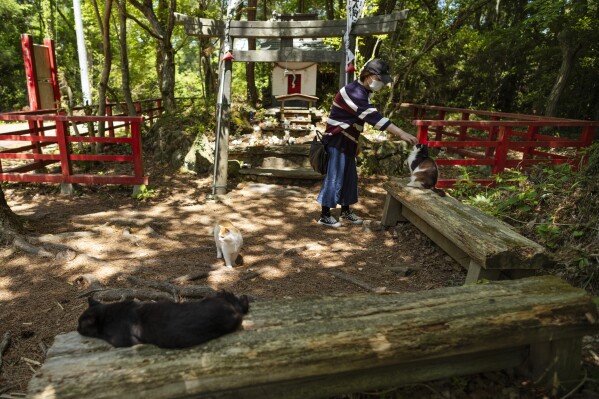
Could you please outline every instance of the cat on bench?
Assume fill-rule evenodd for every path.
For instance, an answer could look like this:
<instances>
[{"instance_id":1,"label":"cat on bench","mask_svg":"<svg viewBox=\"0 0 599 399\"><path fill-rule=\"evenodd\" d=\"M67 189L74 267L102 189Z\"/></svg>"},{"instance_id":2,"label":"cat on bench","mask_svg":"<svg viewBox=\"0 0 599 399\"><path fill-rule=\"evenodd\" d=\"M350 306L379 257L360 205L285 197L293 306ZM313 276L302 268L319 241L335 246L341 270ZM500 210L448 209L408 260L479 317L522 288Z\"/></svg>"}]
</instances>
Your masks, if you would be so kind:
<instances>
[{"instance_id":1,"label":"cat on bench","mask_svg":"<svg viewBox=\"0 0 599 399\"><path fill-rule=\"evenodd\" d=\"M88 299L89 306L79 318L77 331L82 335L102 339L117 347L127 347L139 344L152 344L162 348L184 348L197 345L237 330L241 325L243 317L249 310L249 301L246 295L237 296L225 290L220 290L213 296L204 298L203 300L179 303L127 301L108 304L103 304L90 297Z\"/></svg>"}]
</instances>

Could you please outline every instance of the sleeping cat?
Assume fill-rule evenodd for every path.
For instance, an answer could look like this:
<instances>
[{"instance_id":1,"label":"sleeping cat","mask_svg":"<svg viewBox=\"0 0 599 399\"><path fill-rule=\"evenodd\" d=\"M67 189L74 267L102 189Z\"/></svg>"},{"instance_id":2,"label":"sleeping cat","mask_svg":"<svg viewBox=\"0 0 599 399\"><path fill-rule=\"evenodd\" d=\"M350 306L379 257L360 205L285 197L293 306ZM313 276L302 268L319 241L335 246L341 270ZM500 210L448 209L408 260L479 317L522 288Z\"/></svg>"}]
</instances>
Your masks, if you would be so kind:
<instances>
[{"instance_id":1,"label":"sleeping cat","mask_svg":"<svg viewBox=\"0 0 599 399\"><path fill-rule=\"evenodd\" d=\"M224 258L226 266L231 268L235 262L240 253L241 248L243 244L243 239L240 230L233 226L233 224L228 220L218 220L214 227L214 236L217 252L217 259Z\"/></svg>"},{"instance_id":2,"label":"sleeping cat","mask_svg":"<svg viewBox=\"0 0 599 399\"><path fill-rule=\"evenodd\" d=\"M411 179L407 186L421 188L430 189L443 198L446 194L443 190L435 188L438 178L438 168L436 162L429 155L428 146L424 144L416 144L409 156L407 161L411 174Z\"/></svg>"},{"instance_id":3,"label":"sleeping cat","mask_svg":"<svg viewBox=\"0 0 599 399\"><path fill-rule=\"evenodd\" d=\"M241 324L243 316L249 309L248 297L244 295L238 297L229 292L221 290L214 296L199 301L179 303L127 301L109 304L102 304L89 297L89 306L79 318L77 331L82 335L102 339L117 347L127 347L138 344L151 344L164 348L182 348L194 346L237 330Z\"/></svg>"}]
</instances>

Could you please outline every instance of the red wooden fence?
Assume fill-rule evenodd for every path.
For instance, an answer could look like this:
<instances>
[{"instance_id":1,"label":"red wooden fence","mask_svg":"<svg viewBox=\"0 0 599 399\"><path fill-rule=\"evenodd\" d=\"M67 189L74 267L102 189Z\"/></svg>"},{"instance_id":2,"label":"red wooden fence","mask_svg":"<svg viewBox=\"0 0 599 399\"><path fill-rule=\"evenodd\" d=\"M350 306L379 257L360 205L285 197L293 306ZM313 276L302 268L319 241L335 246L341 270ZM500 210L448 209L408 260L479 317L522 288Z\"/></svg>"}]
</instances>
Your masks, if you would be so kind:
<instances>
[{"instance_id":1,"label":"red wooden fence","mask_svg":"<svg viewBox=\"0 0 599 399\"><path fill-rule=\"evenodd\" d=\"M599 125L599 121L587 121L509 113L484 111L456 108L403 103L398 106L413 109L413 123L418 129L417 137L420 143L426 144L430 147L445 147L448 153L460 154L464 159L435 158L438 165L490 165L493 174L499 173L508 168L520 168L540 163L562 164L567 162L575 168L582 162L580 149L591 145ZM565 138L541 134L541 129L550 127L574 130L577 138ZM437 187L451 187L458 179L442 179L438 181ZM494 179L487 178L472 180L485 185L493 184ZM550 152L550 149L560 149L560 153ZM427 119L427 113L437 116Z\"/></svg>"},{"instance_id":2,"label":"red wooden fence","mask_svg":"<svg viewBox=\"0 0 599 399\"><path fill-rule=\"evenodd\" d=\"M135 116L116 115L108 116L68 116L55 110L43 110L0 114L0 120L9 121L27 121L29 125L28 129L6 131L0 134L0 176L0 181L66 183L95 184L112 184L135 185L148 184L148 177L144 173L140 133L140 127L145 119L153 123L155 117L162 111L160 100L148 100L136 103L137 111L147 115ZM111 162L131 163L131 174L103 174L77 173L74 163L80 161ZM108 148L113 144L128 144L130 151L119 149L123 153L95 154L79 154L73 151L73 143L83 143L89 147L94 143L102 143ZM94 137L85 129L90 124L107 123L108 137ZM60 162L60 173L44 173L40 171L44 166ZM73 125L80 125L84 127L80 136L69 134ZM109 104L107 108L113 113L116 104ZM5 168L6 163L11 163L9 169ZM14 142L24 142L22 146Z\"/></svg>"}]
</instances>

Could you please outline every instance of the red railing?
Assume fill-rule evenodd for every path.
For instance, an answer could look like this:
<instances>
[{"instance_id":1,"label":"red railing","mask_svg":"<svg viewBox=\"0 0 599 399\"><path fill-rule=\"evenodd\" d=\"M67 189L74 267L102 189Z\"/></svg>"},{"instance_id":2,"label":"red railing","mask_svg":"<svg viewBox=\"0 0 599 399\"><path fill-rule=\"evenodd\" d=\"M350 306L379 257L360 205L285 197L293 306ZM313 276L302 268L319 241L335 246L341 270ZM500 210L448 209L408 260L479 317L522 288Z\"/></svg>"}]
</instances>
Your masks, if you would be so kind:
<instances>
[{"instance_id":1,"label":"red railing","mask_svg":"<svg viewBox=\"0 0 599 399\"><path fill-rule=\"evenodd\" d=\"M155 116L160 114L161 108L159 100L149 100L136 103L136 109L146 115L134 116L117 115L107 116L68 116L55 110L43 110L0 114L0 120L9 121L27 121L29 129L12 130L0 133L0 147L9 147L0 150L0 181L96 184L111 184L134 185L148 184L148 177L144 175L140 131L140 127L145 119L153 123ZM112 174L101 174L79 173L74 169L74 162L80 161L110 162L129 163L132 167L131 174L123 174L119 172ZM87 126L96 131L94 125L100 123L107 124L108 137L97 137L87 130ZM46 166L60 161L60 173L44 173L40 170ZM111 153L92 154L91 147L96 143L102 143ZM73 149L73 143L81 143L89 153L77 153ZM74 135L70 133L72 127L83 125L81 135ZM130 146L130 153L120 147L111 146L115 144L125 144ZM111 114L115 104L109 104ZM22 146L17 142L29 143Z\"/></svg>"},{"instance_id":2,"label":"red railing","mask_svg":"<svg viewBox=\"0 0 599 399\"><path fill-rule=\"evenodd\" d=\"M435 158L438 165L489 165L493 174L497 174L508 168L520 168L540 163L562 164L567 162L575 168L582 162L580 149L591 145L595 136L599 122L519 114L484 111L456 108L402 103L401 107L413 109L413 123L418 129L417 137L420 143L426 144L430 147L445 147L448 153L459 153L464 159ZM568 133L578 138L563 138L540 133L542 128L565 128L576 131ZM451 187L458 179L440 178L437 187ZM472 180L485 185L492 184L495 179L486 178ZM436 113L436 118L426 119L428 113ZM563 153L550 152L546 149L561 149ZM474 116L478 120L470 120ZM451 118L458 120L447 120Z\"/></svg>"}]
</instances>

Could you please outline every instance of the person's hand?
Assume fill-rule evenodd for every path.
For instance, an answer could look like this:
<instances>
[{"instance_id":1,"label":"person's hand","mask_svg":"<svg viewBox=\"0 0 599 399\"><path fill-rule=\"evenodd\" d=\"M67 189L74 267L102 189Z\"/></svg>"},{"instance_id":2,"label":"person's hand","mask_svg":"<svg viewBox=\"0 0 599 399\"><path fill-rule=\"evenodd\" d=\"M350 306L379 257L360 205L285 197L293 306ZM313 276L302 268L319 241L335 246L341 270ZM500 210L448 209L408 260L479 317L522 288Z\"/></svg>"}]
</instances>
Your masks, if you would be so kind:
<instances>
[{"instance_id":1,"label":"person's hand","mask_svg":"<svg viewBox=\"0 0 599 399\"><path fill-rule=\"evenodd\" d=\"M405 141L409 144L414 145L418 143L418 139L414 136L402 130L399 134L400 139L404 140Z\"/></svg>"}]
</instances>

